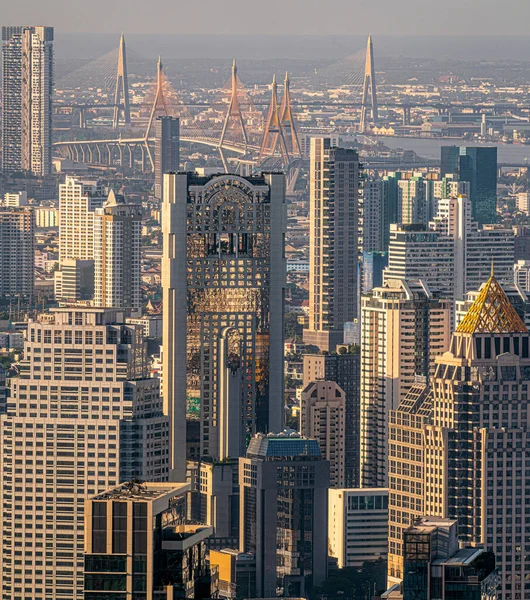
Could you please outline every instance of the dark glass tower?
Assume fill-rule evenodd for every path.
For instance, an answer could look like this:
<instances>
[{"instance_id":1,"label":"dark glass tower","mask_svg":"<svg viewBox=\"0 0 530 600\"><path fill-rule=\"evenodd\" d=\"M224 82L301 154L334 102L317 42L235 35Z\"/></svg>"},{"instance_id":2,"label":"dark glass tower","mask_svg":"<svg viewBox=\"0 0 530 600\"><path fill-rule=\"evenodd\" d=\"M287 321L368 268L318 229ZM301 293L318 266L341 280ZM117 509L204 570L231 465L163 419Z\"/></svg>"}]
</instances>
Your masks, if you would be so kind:
<instances>
[{"instance_id":1,"label":"dark glass tower","mask_svg":"<svg viewBox=\"0 0 530 600\"><path fill-rule=\"evenodd\" d=\"M497 147L469 147L445 146L441 149L441 177L451 173L461 181L470 181L470 197L472 209L472 218L477 221L479 225L495 223L497 219L496 214L497 186Z\"/></svg>"},{"instance_id":2,"label":"dark glass tower","mask_svg":"<svg viewBox=\"0 0 530 600\"><path fill-rule=\"evenodd\" d=\"M165 173L176 172L179 170L179 148L180 136L179 119L168 116L157 118L155 122L155 197L159 199L163 199L163 178Z\"/></svg>"}]
</instances>

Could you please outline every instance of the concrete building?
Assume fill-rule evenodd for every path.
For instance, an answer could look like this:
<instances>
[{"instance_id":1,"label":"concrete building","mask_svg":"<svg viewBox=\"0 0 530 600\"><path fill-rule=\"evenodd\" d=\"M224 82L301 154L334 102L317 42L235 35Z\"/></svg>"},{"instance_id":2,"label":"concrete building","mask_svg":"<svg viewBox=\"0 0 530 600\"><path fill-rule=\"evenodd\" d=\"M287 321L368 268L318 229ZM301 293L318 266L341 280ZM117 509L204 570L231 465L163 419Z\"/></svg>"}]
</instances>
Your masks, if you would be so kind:
<instances>
[{"instance_id":1,"label":"concrete building","mask_svg":"<svg viewBox=\"0 0 530 600\"><path fill-rule=\"evenodd\" d=\"M22 192L8 193L4 193L4 206L11 208L16 208L26 206L28 202L27 192L21 191Z\"/></svg>"},{"instance_id":2,"label":"concrete building","mask_svg":"<svg viewBox=\"0 0 530 600\"><path fill-rule=\"evenodd\" d=\"M97 600L103 596L130 597L140 596L146 600L174 600L180 598L199 600L215 597L215 591L206 557L206 541L211 533L211 527L186 523L184 495L189 488L189 483L140 483L133 481L92 496L85 504L85 520L86 526L84 568L84 600Z\"/></svg>"},{"instance_id":3,"label":"concrete building","mask_svg":"<svg viewBox=\"0 0 530 600\"><path fill-rule=\"evenodd\" d=\"M431 419L413 439L419 451L415 456L423 459L424 482L415 488L417 505L423 514L458 520L458 537L461 545L481 545L495 554L500 578L499 596L506 600L526 597L530 588L530 565L525 548L525 532L530 528L530 518L523 507L530 505L530 495L523 474L525 467L530 467L530 446L528 388L530 384L530 334L493 273L454 332L447 351L436 359L436 369L431 379L432 395L432 408L426 416ZM390 483L390 519L393 521L392 488L402 489L408 474L397 472L401 477ZM397 459L406 459L405 450L402 445L395 448ZM402 505L407 506L410 501L401 498ZM406 435L396 427L396 435Z\"/></svg>"},{"instance_id":4,"label":"concrete building","mask_svg":"<svg viewBox=\"0 0 530 600\"><path fill-rule=\"evenodd\" d=\"M254 555L256 560L256 597L274 597L278 588L282 595L288 597L305 597L315 585L319 585L327 578L328 556L328 509L329 463L323 459L317 441L293 435L256 434L250 441L246 457L239 459L239 473L241 508L240 513L240 551Z\"/></svg>"},{"instance_id":5,"label":"concrete building","mask_svg":"<svg viewBox=\"0 0 530 600\"><path fill-rule=\"evenodd\" d=\"M4 414L7 410L7 389L6 385L7 375L6 370L0 365L0 414Z\"/></svg>"},{"instance_id":6,"label":"concrete building","mask_svg":"<svg viewBox=\"0 0 530 600\"><path fill-rule=\"evenodd\" d=\"M304 341L326 351L334 350L336 346L344 342L344 323L353 321L357 316L357 304L356 300L359 252L359 229L361 225L359 202L359 157L355 151L333 147L330 138L312 138L310 162L310 222L309 325L304 332Z\"/></svg>"},{"instance_id":7,"label":"concrete building","mask_svg":"<svg viewBox=\"0 0 530 600\"><path fill-rule=\"evenodd\" d=\"M360 475L360 355L359 350L350 352L324 355L303 355L303 384L304 388L315 382L323 380L335 382L345 393L345 420L348 425L345 429L345 468L346 486L352 487L359 486Z\"/></svg>"},{"instance_id":8,"label":"concrete building","mask_svg":"<svg viewBox=\"0 0 530 600\"><path fill-rule=\"evenodd\" d=\"M66 259L62 261L60 271L55 271L54 284L54 291L55 299L60 302L72 303L78 301L87 301L92 299L94 295L94 261L90 260Z\"/></svg>"},{"instance_id":9,"label":"concrete building","mask_svg":"<svg viewBox=\"0 0 530 600\"><path fill-rule=\"evenodd\" d=\"M0 297L5 296L22 299L20 301L32 303L34 295L35 230L35 217L33 211L29 208L8 208L0 207Z\"/></svg>"},{"instance_id":10,"label":"concrete building","mask_svg":"<svg viewBox=\"0 0 530 600\"><path fill-rule=\"evenodd\" d=\"M137 312L141 307L140 281L141 267L141 243L142 209L141 205L126 203L124 197L116 194L111 190L103 207L96 209L94 220L94 306L121 308L131 308Z\"/></svg>"},{"instance_id":11,"label":"concrete building","mask_svg":"<svg viewBox=\"0 0 530 600\"><path fill-rule=\"evenodd\" d=\"M59 226L59 213L58 209L54 207L43 206L39 206L34 208L36 224L36 227L41 228L54 228Z\"/></svg>"},{"instance_id":12,"label":"concrete building","mask_svg":"<svg viewBox=\"0 0 530 600\"><path fill-rule=\"evenodd\" d=\"M168 173L176 173L179 169L180 128L179 125L179 119L171 116L166 116L162 117L158 117L155 122L155 197L161 200L163 199L164 174Z\"/></svg>"},{"instance_id":13,"label":"concrete building","mask_svg":"<svg viewBox=\"0 0 530 600\"><path fill-rule=\"evenodd\" d=\"M362 182L361 195L362 219L362 252L385 252L389 243L390 218L388 202L388 182L382 179L368 179Z\"/></svg>"},{"instance_id":14,"label":"concrete building","mask_svg":"<svg viewBox=\"0 0 530 600\"><path fill-rule=\"evenodd\" d=\"M422 280L389 280L383 287L374 289L371 295L362 298L361 371L361 487L384 487L388 485L387 472L388 421L389 411L396 408L418 375L426 377L433 373L435 356L445 351L449 343L451 307L450 302L433 293Z\"/></svg>"},{"instance_id":15,"label":"concrete building","mask_svg":"<svg viewBox=\"0 0 530 600\"><path fill-rule=\"evenodd\" d=\"M283 419L283 372L284 302L286 270L284 247L286 224L285 179L281 173L248 178L226 175L200 178L191 174L180 173L165 175L162 224L164 243L162 266L164 303L163 366L165 408L171 419L174 476L178 481L185 478L186 408L186 389L192 396L199 391L201 415L200 455L220 459L244 455L247 438L257 431L281 430Z\"/></svg>"},{"instance_id":16,"label":"concrete building","mask_svg":"<svg viewBox=\"0 0 530 600\"><path fill-rule=\"evenodd\" d=\"M336 488L344 487L346 478L346 470L345 466L346 458L345 445L346 429L348 425L345 418L346 404L346 394L336 382L319 380L311 383L303 389L301 400L300 432L304 437L317 439L324 458L330 462L330 486Z\"/></svg>"},{"instance_id":17,"label":"concrete building","mask_svg":"<svg viewBox=\"0 0 530 600\"><path fill-rule=\"evenodd\" d=\"M372 561L386 558L388 550L388 490L384 488L369 488L353 489L329 489L328 533L330 550L330 555L338 559L338 569L349 567L362 567L365 561Z\"/></svg>"},{"instance_id":18,"label":"concrete building","mask_svg":"<svg viewBox=\"0 0 530 600\"><path fill-rule=\"evenodd\" d=\"M2 26L2 103L2 132L1 139L2 161L2 170L6 172L25 171L37 176L44 176L51 173L52 159L52 118L53 72L54 58L53 47L54 31L52 27L30 26Z\"/></svg>"},{"instance_id":19,"label":"concrete building","mask_svg":"<svg viewBox=\"0 0 530 600\"><path fill-rule=\"evenodd\" d=\"M514 278L515 284L519 286L526 292L530 292L530 260L518 260L514 265Z\"/></svg>"},{"instance_id":20,"label":"concrete building","mask_svg":"<svg viewBox=\"0 0 530 600\"><path fill-rule=\"evenodd\" d=\"M416 175L407 179L402 179L397 182L398 198L397 206L398 210L399 223L404 224L417 224L422 223L426 225L433 216L430 212L430 207L428 204L426 181L421 175Z\"/></svg>"},{"instance_id":21,"label":"concrete building","mask_svg":"<svg viewBox=\"0 0 530 600\"><path fill-rule=\"evenodd\" d=\"M498 267L498 276L500 281L508 283L513 282L514 240L513 231L500 226L486 225L481 228L471 219L472 207L469 199L464 196L439 200L437 217L430 222L428 227L412 225L408 226L391 225L388 268L384 271L383 279L386 281L391 278L423 278L432 290L442 292L444 296L452 300L462 299L467 292L478 288L491 269L491 263L493 259Z\"/></svg>"},{"instance_id":22,"label":"concrete building","mask_svg":"<svg viewBox=\"0 0 530 600\"><path fill-rule=\"evenodd\" d=\"M239 498L238 459L232 459L219 462L207 459L195 462L188 462L188 472L191 473L192 491L190 495L189 510L190 517L195 521L204 523L212 528L212 533L208 541L209 548L235 548L239 546Z\"/></svg>"},{"instance_id":23,"label":"concrete building","mask_svg":"<svg viewBox=\"0 0 530 600\"><path fill-rule=\"evenodd\" d=\"M219 551L210 550L209 557L210 565L218 568L219 578L219 597L229 600L235 599L256 598L256 565L254 556L231 548L225 548Z\"/></svg>"},{"instance_id":24,"label":"concrete building","mask_svg":"<svg viewBox=\"0 0 530 600\"><path fill-rule=\"evenodd\" d=\"M516 201L516 205L518 210L527 215L530 214L530 192L522 192L517 194Z\"/></svg>"},{"instance_id":25,"label":"concrete building","mask_svg":"<svg viewBox=\"0 0 530 600\"><path fill-rule=\"evenodd\" d=\"M168 419L163 415L158 380L149 378L147 359L141 326L124 325L124 312L108 309L59 308L28 324L27 341L18 376L11 379L11 394L7 414L0 416L0 507L0 559L2 566L0 585L3 600L18 600L29 596L32 600L83 599L84 502L86 498L134 478L151 481L163 481L168 477L169 448Z\"/></svg>"},{"instance_id":26,"label":"concrete building","mask_svg":"<svg viewBox=\"0 0 530 600\"><path fill-rule=\"evenodd\" d=\"M423 517L404 531L404 560L405 566L403 583L394 585L381 596L385 600L413 600L421 597L427 600L449 600L453 598L489 600L497 600L499 596L497 591L498 575L495 566L495 554L480 547L459 549L457 535L458 521L449 519L429 517Z\"/></svg>"}]
</instances>

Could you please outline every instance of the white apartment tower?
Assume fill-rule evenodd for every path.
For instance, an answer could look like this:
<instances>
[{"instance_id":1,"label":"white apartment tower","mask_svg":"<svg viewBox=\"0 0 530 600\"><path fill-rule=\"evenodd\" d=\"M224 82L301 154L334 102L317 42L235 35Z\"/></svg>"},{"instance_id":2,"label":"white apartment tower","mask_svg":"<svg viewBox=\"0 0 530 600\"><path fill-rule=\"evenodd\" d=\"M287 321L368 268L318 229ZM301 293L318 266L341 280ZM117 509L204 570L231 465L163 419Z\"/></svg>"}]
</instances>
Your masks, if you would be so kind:
<instances>
[{"instance_id":1,"label":"white apartment tower","mask_svg":"<svg viewBox=\"0 0 530 600\"><path fill-rule=\"evenodd\" d=\"M306 386L302 393L301 404L300 433L305 437L316 439L319 443L324 458L330 462L330 486L336 488L344 487L346 479L346 457L345 444L347 423L345 418L346 404L346 394L336 382L323 380L313 382Z\"/></svg>"},{"instance_id":2,"label":"white apartment tower","mask_svg":"<svg viewBox=\"0 0 530 600\"><path fill-rule=\"evenodd\" d=\"M449 341L450 327L451 303L432 293L427 285L421 280L389 280L384 286L374 289L371 294L362 298L361 337L361 487L383 487L387 486L388 434L388 424L389 410L395 410L418 376L426 378L433 372L435 357L445 351Z\"/></svg>"},{"instance_id":3,"label":"white apartment tower","mask_svg":"<svg viewBox=\"0 0 530 600\"><path fill-rule=\"evenodd\" d=\"M141 245L142 207L136 204L127 204L124 198L111 191L104 206L95 210L94 227L94 305L103 307L128 308L139 310L141 306L140 283L141 259L140 253Z\"/></svg>"},{"instance_id":4,"label":"white apartment tower","mask_svg":"<svg viewBox=\"0 0 530 600\"><path fill-rule=\"evenodd\" d=\"M52 27L32 26L3 26L2 31L2 135L1 139L2 155L2 169L7 172L26 171L38 176L45 176L51 172L52 158L52 111L53 79L53 47L54 31Z\"/></svg>"},{"instance_id":5,"label":"white apartment tower","mask_svg":"<svg viewBox=\"0 0 530 600\"><path fill-rule=\"evenodd\" d=\"M332 350L344 341L344 324L357 318L357 279L358 275L360 214L359 199L359 160L357 152L332 146L330 137L311 138L310 169L310 225L309 326L304 332L304 340L322 350Z\"/></svg>"},{"instance_id":6,"label":"white apartment tower","mask_svg":"<svg viewBox=\"0 0 530 600\"><path fill-rule=\"evenodd\" d=\"M166 480L168 475L168 419L163 415L158 380L149 378L144 340L141 326L124 324L125 316L122 312L111 309L58 308L29 323L24 355L18 376L11 379L11 393L6 414L0 416L0 561L2 565L0 587L2 600L83 599L84 499L132 478L154 481Z\"/></svg>"},{"instance_id":7,"label":"white apartment tower","mask_svg":"<svg viewBox=\"0 0 530 600\"><path fill-rule=\"evenodd\" d=\"M281 173L245 178L233 175L201 177L183 173L165 175L162 220L164 243L162 266L164 316L163 331L163 352L164 404L172 425L172 478L184 482L186 473L186 392L199 395L201 408L200 454L216 459L244 455L247 439L257 431L281 431L283 424L283 371L284 303L286 268L284 249L286 225L285 178Z\"/></svg>"},{"instance_id":8,"label":"white apartment tower","mask_svg":"<svg viewBox=\"0 0 530 600\"><path fill-rule=\"evenodd\" d=\"M32 302L34 293L35 235L35 216L33 210L27 207L15 208L0 207L0 296L8 296L15 299L20 297L21 301Z\"/></svg>"}]
</instances>

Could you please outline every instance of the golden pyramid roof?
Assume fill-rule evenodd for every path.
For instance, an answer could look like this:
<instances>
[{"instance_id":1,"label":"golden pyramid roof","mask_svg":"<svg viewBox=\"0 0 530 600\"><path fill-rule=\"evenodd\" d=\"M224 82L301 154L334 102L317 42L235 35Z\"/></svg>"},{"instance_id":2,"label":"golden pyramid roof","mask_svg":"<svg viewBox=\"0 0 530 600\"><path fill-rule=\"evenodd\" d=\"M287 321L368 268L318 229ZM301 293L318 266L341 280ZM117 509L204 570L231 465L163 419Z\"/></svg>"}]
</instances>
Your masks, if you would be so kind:
<instances>
[{"instance_id":1,"label":"golden pyramid roof","mask_svg":"<svg viewBox=\"0 0 530 600\"><path fill-rule=\"evenodd\" d=\"M493 273L481 290L479 294L456 329L457 332L470 333L505 333L528 332L527 328L514 308L506 294Z\"/></svg>"}]
</instances>

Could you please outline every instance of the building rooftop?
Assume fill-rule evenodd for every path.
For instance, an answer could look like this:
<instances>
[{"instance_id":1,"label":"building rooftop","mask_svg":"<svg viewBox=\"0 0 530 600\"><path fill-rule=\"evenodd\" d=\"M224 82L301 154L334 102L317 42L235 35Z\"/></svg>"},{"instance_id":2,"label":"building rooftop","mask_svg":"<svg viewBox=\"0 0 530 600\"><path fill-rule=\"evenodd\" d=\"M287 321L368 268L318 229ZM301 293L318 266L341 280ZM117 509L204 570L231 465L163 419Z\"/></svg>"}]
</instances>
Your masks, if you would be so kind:
<instances>
[{"instance_id":1,"label":"building rooftop","mask_svg":"<svg viewBox=\"0 0 530 600\"><path fill-rule=\"evenodd\" d=\"M151 482L130 481L114 488L100 493L91 498L93 500L117 500L152 501L162 498L168 495L174 496L182 494L188 491L190 487L188 483Z\"/></svg>"},{"instance_id":2,"label":"building rooftop","mask_svg":"<svg viewBox=\"0 0 530 600\"><path fill-rule=\"evenodd\" d=\"M282 434L267 434L269 435L258 434L251 439L247 451L247 457L301 457L305 456L310 457L321 457L321 451L317 440L303 437L296 433L286 433Z\"/></svg>"},{"instance_id":3,"label":"building rooftop","mask_svg":"<svg viewBox=\"0 0 530 600\"><path fill-rule=\"evenodd\" d=\"M472 334L479 333L525 333L529 332L501 286L495 278L492 266L492 273L488 281L482 288L479 294L456 329L457 332Z\"/></svg>"}]
</instances>

